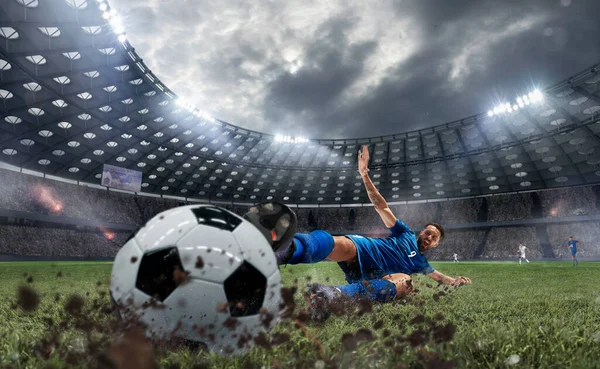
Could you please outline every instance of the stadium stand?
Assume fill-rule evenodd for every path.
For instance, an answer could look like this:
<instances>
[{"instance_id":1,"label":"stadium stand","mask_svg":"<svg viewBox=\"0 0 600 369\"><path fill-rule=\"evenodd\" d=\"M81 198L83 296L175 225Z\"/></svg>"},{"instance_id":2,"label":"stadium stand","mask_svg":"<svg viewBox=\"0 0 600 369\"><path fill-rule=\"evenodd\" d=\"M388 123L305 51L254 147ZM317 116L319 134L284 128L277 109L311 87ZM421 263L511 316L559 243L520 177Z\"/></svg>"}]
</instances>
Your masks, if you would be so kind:
<instances>
[{"instance_id":1,"label":"stadium stand","mask_svg":"<svg viewBox=\"0 0 600 369\"><path fill-rule=\"evenodd\" d=\"M481 204L483 200L480 197L475 199L471 199L457 200L440 203L441 213L441 223L448 225L457 224L472 223L477 221L480 210Z\"/></svg>"},{"instance_id":2,"label":"stadium stand","mask_svg":"<svg viewBox=\"0 0 600 369\"><path fill-rule=\"evenodd\" d=\"M598 200L595 187L582 187L558 189L553 191L544 191L540 193L544 217L559 217L589 214L598 214L600 210L597 205Z\"/></svg>"},{"instance_id":3,"label":"stadium stand","mask_svg":"<svg viewBox=\"0 0 600 369\"><path fill-rule=\"evenodd\" d=\"M493 221L500 221L531 218L531 211L532 201L531 196L528 192L523 194L515 194L508 196L494 196L488 197L488 220Z\"/></svg>"},{"instance_id":4,"label":"stadium stand","mask_svg":"<svg viewBox=\"0 0 600 369\"><path fill-rule=\"evenodd\" d=\"M114 257L129 235L128 233L115 233L115 238L111 241L107 240L100 232L91 230L82 230L59 228L52 228L16 225L0 225L0 232L2 236L2 242L0 242L0 256L4 254L30 256L62 256L87 258Z\"/></svg>"},{"instance_id":5,"label":"stadium stand","mask_svg":"<svg viewBox=\"0 0 600 369\"><path fill-rule=\"evenodd\" d=\"M518 251L518 246L521 241L531 252L531 258L541 258L543 255L540 244L536 236L535 228L531 227L503 227L499 228L492 228L487 237L485 247L485 252L482 256L487 259L504 259L517 257Z\"/></svg>"},{"instance_id":6,"label":"stadium stand","mask_svg":"<svg viewBox=\"0 0 600 369\"><path fill-rule=\"evenodd\" d=\"M453 259L453 254L457 253L461 259L473 259L477 250L484 239L486 231L480 230L462 230L449 232L439 247L433 250L428 251L427 254L428 259L433 260L449 260Z\"/></svg>"},{"instance_id":7,"label":"stadium stand","mask_svg":"<svg viewBox=\"0 0 600 369\"><path fill-rule=\"evenodd\" d=\"M571 256L567 246L568 237L573 236L575 240L580 241L578 252L578 257L587 258L596 258L600 257L600 226L600 222L587 222L585 223L557 224L548 226L548 233L552 249L556 257L563 258L567 258Z\"/></svg>"},{"instance_id":8,"label":"stadium stand","mask_svg":"<svg viewBox=\"0 0 600 369\"><path fill-rule=\"evenodd\" d=\"M413 229L418 230L429 221L439 221L449 230L441 248L428 252L432 260L450 259L455 251L463 259L504 259L514 257L517 243L522 240L532 251L532 258L549 257L543 251L534 226L499 226L505 221L526 221L532 219L533 193L540 198L544 212L536 220L544 222L566 220L563 224L541 223L542 229L547 231L552 257L563 258L568 256L564 243L570 233L582 241L582 257L600 257L600 223L582 217L599 213L596 203L595 187L584 187L492 196L439 202L390 205L393 212ZM30 214L43 214L49 217L67 217L74 220L91 220L139 226L160 212L181 205L181 201L175 199L135 195L77 185L0 169L0 209L20 211ZM118 249L118 244L128 233L118 231L113 242L109 241L97 230L82 230L61 228L58 219L52 229L47 226L37 228L31 225L13 225L0 220L2 233L8 235L1 244L0 254L54 256L105 257L114 256ZM371 206L359 207L296 207L300 232L309 232L315 229L325 229L334 234L358 233L378 237L386 237L386 231L379 216ZM48 209L34 192L43 187L47 194L64 205L59 214ZM221 205L241 215L247 211L247 205ZM551 209L560 209L551 214Z\"/></svg>"}]
</instances>

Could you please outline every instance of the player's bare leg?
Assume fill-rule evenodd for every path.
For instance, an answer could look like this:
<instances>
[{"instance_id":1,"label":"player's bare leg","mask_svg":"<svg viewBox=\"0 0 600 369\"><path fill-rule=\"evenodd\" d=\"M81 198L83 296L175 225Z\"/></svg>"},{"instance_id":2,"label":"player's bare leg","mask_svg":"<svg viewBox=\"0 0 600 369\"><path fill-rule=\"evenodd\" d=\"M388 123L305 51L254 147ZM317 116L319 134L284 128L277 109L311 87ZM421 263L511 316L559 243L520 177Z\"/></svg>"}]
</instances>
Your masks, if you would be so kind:
<instances>
[{"instance_id":1,"label":"player's bare leg","mask_svg":"<svg viewBox=\"0 0 600 369\"><path fill-rule=\"evenodd\" d=\"M396 298L400 298L414 292L413 284L412 279L409 275L401 273L398 273L384 276L382 279L387 280L395 284L396 290Z\"/></svg>"},{"instance_id":2,"label":"player's bare leg","mask_svg":"<svg viewBox=\"0 0 600 369\"><path fill-rule=\"evenodd\" d=\"M348 238L344 236L333 236L334 242L334 247L331 253L327 257L328 260L336 262L350 262L356 259L357 255L357 249L354 243Z\"/></svg>"}]
</instances>

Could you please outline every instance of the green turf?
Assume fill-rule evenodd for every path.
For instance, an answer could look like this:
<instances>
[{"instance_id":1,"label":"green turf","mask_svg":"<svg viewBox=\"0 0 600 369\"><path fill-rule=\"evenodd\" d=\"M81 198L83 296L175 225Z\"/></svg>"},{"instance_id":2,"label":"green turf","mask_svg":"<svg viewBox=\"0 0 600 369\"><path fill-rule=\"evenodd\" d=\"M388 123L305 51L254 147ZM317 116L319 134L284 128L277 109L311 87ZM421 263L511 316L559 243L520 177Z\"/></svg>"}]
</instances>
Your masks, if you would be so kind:
<instances>
[{"instance_id":1,"label":"green turf","mask_svg":"<svg viewBox=\"0 0 600 369\"><path fill-rule=\"evenodd\" d=\"M568 262L534 262L520 266L515 262L462 262L458 264L448 263L431 263L435 268L451 276L464 275L472 279L474 284L449 291L448 295L433 299L433 294L440 290L424 276L413 276L419 293L402 303L374 305L373 312L360 316L333 317L323 324L305 323L307 331L326 348L326 357L322 356L312 340L295 327L293 321L285 320L274 331L290 333L291 340L270 350L256 347L246 355L235 358L220 357L181 349L171 352L162 350L157 353L161 367L190 367L200 364L207 368L316 368L327 367L332 363L344 368L440 367L426 360L438 354L441 361L454 360L457 368L600 368L600 263L585 262L575 268ZM0 263L0 367L23 368L68 367L63 352L83 350L82 333L70 324L61 328L58 348L45 360L35 353L34 347L49 331L49 323L43 319L50 317L57 323L64 314L64 304L69 295L75 293L86 297L86 305L89 309L100 291L106 291L111 268L111 263L27 263ZM440 312L446 317L437 324L453 323L457 328L452 341L438 344L431 342L422 347L414 347L402 340L421 326L408 322L420 313L432 318ZM317 265L289 266L281 270L285 284L291 286L296 278L301 286L309 275L313 281L335 284L343 283L343 276L335 263L322 263ZM41 294L41 304L34 313L28 314L13 306L18 285L29 284ZM369 329L376 340L361 343L355 351L345 352L341 339L343 334L356 332L360 327ZM108 322L112 319L108 314L89 314L90 318ZM113 338L95 335L94 339L106 347ZM517 354L520 362L510 365L508 358ZM91 358L83 367L93 367L95 359ZM27 283L24 273L33 278L32 283ZM305 305L298 293L299 309ZM109 301L105 295L101 300L104 307ZM378 320L383 326L376 330ZM56 303L56 293L61 296Z\"/></svg>"}]
</instances>

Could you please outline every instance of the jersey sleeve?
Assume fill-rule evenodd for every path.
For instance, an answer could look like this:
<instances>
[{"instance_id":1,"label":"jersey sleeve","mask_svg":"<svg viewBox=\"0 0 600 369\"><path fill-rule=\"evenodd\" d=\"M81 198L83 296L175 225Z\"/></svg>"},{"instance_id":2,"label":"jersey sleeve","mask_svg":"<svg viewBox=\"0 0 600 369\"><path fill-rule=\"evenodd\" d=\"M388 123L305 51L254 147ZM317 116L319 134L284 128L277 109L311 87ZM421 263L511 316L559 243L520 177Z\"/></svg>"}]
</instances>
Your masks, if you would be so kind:
<instances>
[{"instance_id":1,"label":"jersey sleeve","mask_svg":"<svg viewBox=\"0 0 600 369\"><path fill-rule=\"evenodd\" d=\"M426 257L425 257L421 255L414 265L414 269L413 269L415 273L420 273L426 275L434 272L435 270L429 263Z\"/></svg>"},{"instance_id":2,"label":"jersey sleeve","mask_svg":"<svg viewBox=\"0 0 600 369\"><path fill-rule=\"evenodd\" d=\"M392 236L398 236L406 232L412 232L414 233L407 225L398 219L396 219L396 223L390 229L389 227L390 232L391 230Z\"/></svg>"},{"instance_id":3,"label":"jersey sleeve","mask_svg":"<svg viewBox=\"0 0 600 369\"><path fill-rule=\"evenodd\" d=\"M428 262L424 269L421 270L420 273L427 275L434 272L435 270Z\"/></svg>"}]
</instances>

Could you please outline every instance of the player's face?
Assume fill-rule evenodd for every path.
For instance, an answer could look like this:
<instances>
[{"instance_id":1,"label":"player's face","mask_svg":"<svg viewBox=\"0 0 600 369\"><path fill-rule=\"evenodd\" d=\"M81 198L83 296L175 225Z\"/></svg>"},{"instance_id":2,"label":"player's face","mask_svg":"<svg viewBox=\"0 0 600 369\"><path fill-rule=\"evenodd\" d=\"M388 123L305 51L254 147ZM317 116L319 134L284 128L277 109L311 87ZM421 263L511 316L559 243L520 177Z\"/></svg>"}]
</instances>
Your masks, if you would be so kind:
<instances>
[{"instance_id":1,"label":"player's face","mask_svg":"<svg viewBox=\"0 0 600 369\"><path fill-rule=\"evenodd\" d=\"M422 231L420 233L417 239L417 242L419 246L420 251L424 251L435 248L438 246L440 239L440 232L435 226L429 225Z\"/></svg>"}]
</instances>

